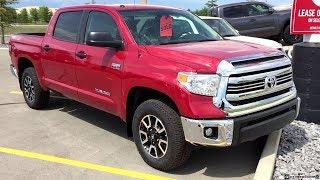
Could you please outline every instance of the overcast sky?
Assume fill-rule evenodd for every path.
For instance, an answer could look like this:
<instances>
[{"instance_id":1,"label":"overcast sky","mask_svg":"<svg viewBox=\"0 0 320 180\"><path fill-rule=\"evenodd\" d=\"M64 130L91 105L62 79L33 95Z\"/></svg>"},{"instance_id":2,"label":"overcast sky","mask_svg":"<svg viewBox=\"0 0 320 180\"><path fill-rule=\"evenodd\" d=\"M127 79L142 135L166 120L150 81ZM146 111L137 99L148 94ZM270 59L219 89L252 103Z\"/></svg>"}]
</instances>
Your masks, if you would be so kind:
<instances>
[{"instance_id":1,"label":"overcast sky","mask_svg":"<svg viewBox=\"0 0 320 180\"><path fill-rule=\"evenodd\" d=\"M83 4L89 2L91 2L91 0L19 0L19 3L15 5L16 7L33 6L46 6L50 7L57 8L64 6L73 5ZM184 9L195 9L200 8L208 1L206 0L148 0L149 5L150 4L155 4L160 5L171 6ZM139 4L140 0L94 0L98 3L113 4L118 4L127 3L132 4L135 2ZM271 4L276 5L286 5L292 3L293 0L264 0ZM241 2L241 0L222 0L218 0L218 4L223 4L237 2Z\"/></svg>"}]
</instances>

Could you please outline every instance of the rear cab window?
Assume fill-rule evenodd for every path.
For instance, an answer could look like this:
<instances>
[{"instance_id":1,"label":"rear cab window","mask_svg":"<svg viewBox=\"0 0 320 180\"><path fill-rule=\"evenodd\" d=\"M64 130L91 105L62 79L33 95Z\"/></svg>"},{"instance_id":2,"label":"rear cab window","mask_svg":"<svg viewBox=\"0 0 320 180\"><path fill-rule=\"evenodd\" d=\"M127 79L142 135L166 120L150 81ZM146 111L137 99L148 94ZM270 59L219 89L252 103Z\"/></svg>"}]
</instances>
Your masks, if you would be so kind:
<instances>
[{"instance_id":1,"label":"rear cab window","mask_svg":"<svg viewBox=\"0 0 320 180\"><path fill-rule=\"evenodd\" d=\"M64 41L73 42L77 42L79 37L81 21L82 17L83 11L72 11L68 12L62 12L59 16L57 20L53 34L53 37L56 39Z\"/></svg>"},{"instance_id":2,"label":"rear cab window","mask_svg":"<svg viewBox=\"0 0 320 180\"><path fill-rule=\"evenodd\" d=\"M226 18L236 18L245 17L249 16L248 10L249 9L242 5L237 6L227 7L223 9L223 13Z\"/></svg>"}]
</instances>

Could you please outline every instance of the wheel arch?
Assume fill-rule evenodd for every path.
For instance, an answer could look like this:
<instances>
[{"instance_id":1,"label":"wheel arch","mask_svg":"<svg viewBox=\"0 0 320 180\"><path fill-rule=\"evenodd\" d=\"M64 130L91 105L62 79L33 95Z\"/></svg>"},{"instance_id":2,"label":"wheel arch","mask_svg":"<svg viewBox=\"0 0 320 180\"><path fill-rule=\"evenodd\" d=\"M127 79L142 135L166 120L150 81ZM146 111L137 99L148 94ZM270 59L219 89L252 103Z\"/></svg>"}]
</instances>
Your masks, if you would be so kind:
<instances>
[{"instance_id":1,"label":"wheel arch","mask_svg":"<svg viewBox=\"0 0 320 180\"><path fill-rule=\"evenodd\" d=\"M126 113L125 118L127 125L127 130L128 136L132 137L132 127L131 129L132 124L133 116L136 109L140 104L148 100L152 99L156 99L161 101L165 103L175 110L179 115L180 113L178 107L173 99L168 95L167 94L149 87L138 86L136 87L132 87L129 91L128 95L127 96L126 103L125 107L126 107L125 113Z\"/></svg>"},{"instance_id":2,"label":"wheel arch","mask_svg":"<svg viewBox=\"0 0 320 180\"><path fill-rule=\"evenodd\" d=\"M20 84L22 76L22 75L25 69L29 68L30 67L35 67L33 63L32 64L32 60L29 59L31 58L23 57L19 57L18 60L18 68L17 66L18 73L18 77L20 85L20 90L21 88L21 82Z\"/></svg>"}]
</instances>

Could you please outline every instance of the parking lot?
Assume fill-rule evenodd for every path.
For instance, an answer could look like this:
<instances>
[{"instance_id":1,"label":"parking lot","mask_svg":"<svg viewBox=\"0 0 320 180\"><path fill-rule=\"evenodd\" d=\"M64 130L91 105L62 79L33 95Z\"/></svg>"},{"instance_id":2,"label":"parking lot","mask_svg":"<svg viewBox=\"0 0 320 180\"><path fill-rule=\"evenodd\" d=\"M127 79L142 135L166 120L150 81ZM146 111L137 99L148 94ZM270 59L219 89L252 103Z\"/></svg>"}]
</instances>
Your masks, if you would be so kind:
<instances>
[{"instance_id":1,"label":"parking lot","mask_svg":"<svg viewBox=\"0 0 320 180\"><path fill-rule=\"evenodd\" d=\"M0 75L1 79L0 100L0 172L0 179L105 179L109 178L116 179L129 179L134 177L155 179L160 178L185 179L252 179L261 153L262 140L244 144L238 147L226 148L196 148L187 164L177 170L167 173L161 172L150 167L143 161L138 152L132 139L127 137L125 124L121 122L116 118L103 112L71 100L52 97L49 108L39 111L33 110L27 107L18 86L18 82L9 70L9 58L7 50L0 50Z\"/></svg>"}]
</instances>

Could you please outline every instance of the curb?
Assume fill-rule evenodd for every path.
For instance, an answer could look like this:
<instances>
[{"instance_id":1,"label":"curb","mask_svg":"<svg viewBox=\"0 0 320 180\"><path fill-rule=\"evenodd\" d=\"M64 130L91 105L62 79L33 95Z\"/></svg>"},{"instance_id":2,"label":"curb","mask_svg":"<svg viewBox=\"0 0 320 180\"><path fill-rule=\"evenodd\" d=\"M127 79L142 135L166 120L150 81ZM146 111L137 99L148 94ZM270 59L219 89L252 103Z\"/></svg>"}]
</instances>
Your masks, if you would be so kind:
<instances>
[{"instance_id":1,"label":"curb","mask_svg":"<svg viewBox=\"0 0 320 180\"><path fill-rule=\"evenodd\" d=\"M270 180L272 179L275 165L276 158L282 131L282 129L277 131L276 131L269 135L264 148L257 167L254 177L254 180Z\"/></svg>"}]
</instances>

